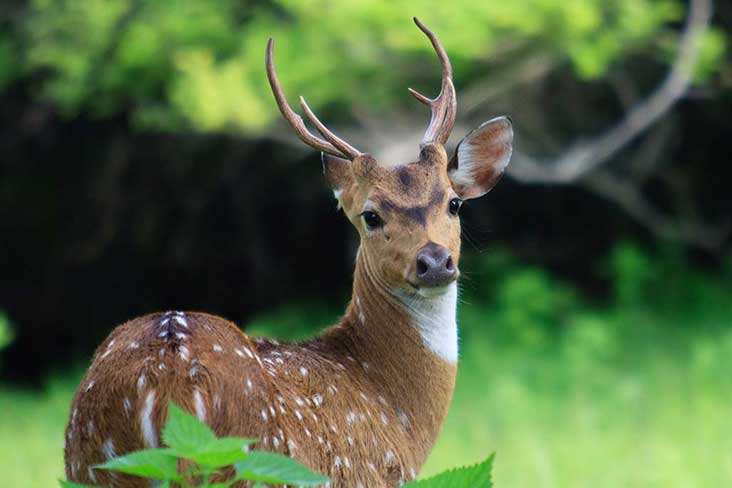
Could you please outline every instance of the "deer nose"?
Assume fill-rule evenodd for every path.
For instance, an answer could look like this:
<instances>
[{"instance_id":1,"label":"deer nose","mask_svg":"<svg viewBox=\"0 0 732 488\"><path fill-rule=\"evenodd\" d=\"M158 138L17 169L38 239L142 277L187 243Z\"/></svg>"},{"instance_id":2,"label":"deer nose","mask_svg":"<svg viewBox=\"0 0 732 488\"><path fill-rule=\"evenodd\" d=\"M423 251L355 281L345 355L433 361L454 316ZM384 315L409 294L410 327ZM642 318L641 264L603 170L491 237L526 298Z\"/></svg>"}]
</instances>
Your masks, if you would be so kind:
<instances>
[{"instance_id":1,"label":"deer nose","mask_svg":"<svg viewBox=\"0 0 732 488\"><path fill-rule=\"evenodd\" d=\"M430 242L423 247L418 253L416 259L416 269L417 285L425 287L434 287L445 286L454 280L458 274L450 252L443 246Z\"/></svg>"}]
</instances>

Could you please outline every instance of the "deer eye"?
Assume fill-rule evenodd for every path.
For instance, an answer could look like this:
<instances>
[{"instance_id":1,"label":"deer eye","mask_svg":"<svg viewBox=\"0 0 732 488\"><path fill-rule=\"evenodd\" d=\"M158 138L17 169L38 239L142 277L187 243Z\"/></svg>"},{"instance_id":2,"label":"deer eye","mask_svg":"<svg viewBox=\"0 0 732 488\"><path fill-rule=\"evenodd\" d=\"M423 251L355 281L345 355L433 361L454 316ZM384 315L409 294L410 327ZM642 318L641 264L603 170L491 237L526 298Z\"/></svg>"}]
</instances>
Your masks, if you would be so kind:
<instances>
[{"instance_id":1,"label":"deer eye","mask_svg":"<svg viewBox=\"0 0 732 488\"><path fill-rule=\"evenodd\" d=\"M376 213L372 211L365 211L362 213L362 217L366 225L369 230L373 230L383 225L383 222L380 216Z\"/></svg>"},{"instance_id":2,"label":"deer eye","mask_svg":"<svg viewBox=\"0 0 732 488\"><path fill-rule=\"evenodd\" d=\"M450 200L449 205L449 211L452 215L457 216L463 203L464 202L460 199L458 198L454 198Z\"/></svg>"}]
</instances>

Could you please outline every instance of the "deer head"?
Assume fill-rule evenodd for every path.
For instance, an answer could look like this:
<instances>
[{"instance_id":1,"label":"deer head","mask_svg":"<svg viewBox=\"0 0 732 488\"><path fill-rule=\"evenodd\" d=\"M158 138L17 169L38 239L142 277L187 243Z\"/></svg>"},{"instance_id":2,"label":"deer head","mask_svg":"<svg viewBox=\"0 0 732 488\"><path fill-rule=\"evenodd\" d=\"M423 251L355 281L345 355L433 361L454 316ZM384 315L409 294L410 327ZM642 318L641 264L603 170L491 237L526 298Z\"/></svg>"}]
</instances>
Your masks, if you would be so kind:
<instances>
[{"instance_id":1,"label":"deer head","mask_svg":"<svg viewBox=\"0 0 732 488\"><path fill-rule=\"evenodd\" d=\"M433 100L410 88L409 93L431 109L431 118L420 144L419 159L415 162L382 164L337 136L317 118L304 99L300 97L302 110L321 136L313 134L306 128L303 119L288 105L275 70L273 54L274 44L271 38L267 44L266 63L268 78L281 113L302 140L322 153L323 168L326 180L347 217L359 233L361 241L359 252L372 279L391 290L402 294L430 296L442 293L459 277L460 231L459 211L464 200L480 197L492 189L504 172L511 156L513 135L510 119L501 117L485 122L462 139L450 158L445 150L456 116L456 95L452 80L452 66L444 49L435 35L415 17L414 21L430 40L441 62L442 72L441 93Z\"/></svg>"}]
</instances>

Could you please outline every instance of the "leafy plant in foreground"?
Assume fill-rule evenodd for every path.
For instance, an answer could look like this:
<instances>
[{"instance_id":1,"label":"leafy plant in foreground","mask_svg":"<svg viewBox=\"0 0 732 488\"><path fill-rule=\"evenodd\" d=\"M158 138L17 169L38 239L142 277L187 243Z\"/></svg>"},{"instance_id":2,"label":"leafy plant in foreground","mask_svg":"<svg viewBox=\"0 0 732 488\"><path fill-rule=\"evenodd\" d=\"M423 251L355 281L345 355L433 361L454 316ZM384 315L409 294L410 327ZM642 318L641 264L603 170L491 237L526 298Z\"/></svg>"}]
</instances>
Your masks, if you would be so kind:
<instances>
[{"instance_id":1,"label":"leafy plant in foreground","mask_svg":"<svg viewBox=\"0 0 732 488\"><path fill-rule=\"evenodd\" d=\"M247 447L257 440L231 437L218 438L208 426L170 402L168 419L163 430L163 440L168 447L136 451L96 466L98 468L162 481L161 487L169 487L171 482L187 487L223 488L228 487L241 480L255 481L257 486L267 483L298 486L315 486L327 482L328 478L314 473L287 456L263 451L247 451ZM212 483L210 478L228 466L234 466L235 474L225 482ZM190 467L182 472L178 472L178 459L190 461ZM78 488L84 485L62 482L64 488Z\"/></svg>"},{"instance_id":2,"label":"leafy plant in foreground","mask_svg":"<svg viewBox=\"0 0 732 488\"><path fill-rule=\"evenodd\" d=\"M315 486L329 482L328 478L312 472L288 456L262 451L247 451L247 446L256 443L255 439L236 438L230 437L218 438L205 423L170 403L169 416L163 431L163 440L168 447L136 451L96 466L98 468L161 481L160 488L168 488L173 481L182 487L221 488L228 487L241 480L255 481L255 488L260 488L267 484L302 486ZM429 479L406 484L404 488L492 488L491 475L493 459L492 455L484 462L473 466L451 470ZM227 466L234 466L235 475L225 482L211 483L211 477ZM60 481L63 488L90 488L85 485L64 481ZM178 459L189 461L190 467L179 473Z\"/></svg>"}]
</instances>

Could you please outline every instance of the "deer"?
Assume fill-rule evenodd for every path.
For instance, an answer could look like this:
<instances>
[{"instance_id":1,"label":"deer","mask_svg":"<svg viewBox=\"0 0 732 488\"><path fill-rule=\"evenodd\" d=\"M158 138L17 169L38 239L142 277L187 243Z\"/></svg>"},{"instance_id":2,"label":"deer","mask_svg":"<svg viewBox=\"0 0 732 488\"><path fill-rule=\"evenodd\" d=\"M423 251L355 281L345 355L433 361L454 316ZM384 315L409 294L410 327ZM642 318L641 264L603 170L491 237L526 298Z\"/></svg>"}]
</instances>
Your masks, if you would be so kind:
<instances>
[{"instance_id":1,"label":"deer","mask_svg":"<svg viewBox=\"0 0 732 488\"><path fill-rule=\"evenodd\" d=\"M310 340L289 343L247 335L231 321L205 313L172 311L149 314L118 325L100 345L73 398L65 436L65 470L69 481L127 488L148 486L142 478L96 469L95 465L122 454L145 448L163 447L161 436L170 400L207 424L217 435L257 438L256 448L288 455L313 470L330 478L330 488L374 488L398 486L416 478L442 428L454 392L458 359L457 303L461 236L460 209L464 201L489 193L504 173L511 157L513 136L511 119L504 116L488 120L466 135L449 158L445 147L455 122L457 105L451 62L437 36L415 17L414 22L430 41L441 63L441 91L434 100L409 87L410 94L430 108L431 116L420 143L416 162L385 164L359 150L324 126L301 96L300 107L319 135L314 134L288 103L275 70L273 38L266 46L266 73L276 102L285 120L304 143L320 152L325 179L342 211L360 236L351 299L340 321Z\"/></svg>"}]
</instances>

